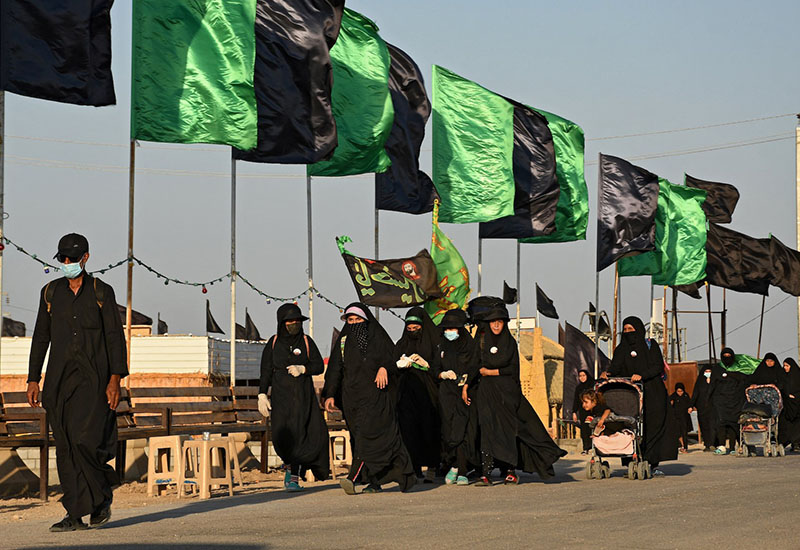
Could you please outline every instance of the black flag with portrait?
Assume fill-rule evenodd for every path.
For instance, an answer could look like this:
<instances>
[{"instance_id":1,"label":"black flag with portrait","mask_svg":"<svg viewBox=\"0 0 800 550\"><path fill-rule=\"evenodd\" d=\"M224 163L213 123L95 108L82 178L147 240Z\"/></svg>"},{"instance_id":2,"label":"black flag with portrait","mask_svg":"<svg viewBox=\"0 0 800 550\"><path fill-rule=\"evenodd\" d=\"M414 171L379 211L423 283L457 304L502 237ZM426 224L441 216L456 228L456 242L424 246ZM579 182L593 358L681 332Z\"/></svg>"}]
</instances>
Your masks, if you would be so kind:
<instances>
[{"instance_id":1,"label":"black flag with portrait","mask_svg":"<svg viewBox=\"0 0 800 550\"><path fill-rule=\"evenodd\" d=\"M415 256L407 258L379 260L358 257L348 253L342 253L343 258L356 290L358 300L369 306L390 308L420 305L433 298L442 297L435 265L428 251L423 249Z\"/></svg>"}]
</instances>

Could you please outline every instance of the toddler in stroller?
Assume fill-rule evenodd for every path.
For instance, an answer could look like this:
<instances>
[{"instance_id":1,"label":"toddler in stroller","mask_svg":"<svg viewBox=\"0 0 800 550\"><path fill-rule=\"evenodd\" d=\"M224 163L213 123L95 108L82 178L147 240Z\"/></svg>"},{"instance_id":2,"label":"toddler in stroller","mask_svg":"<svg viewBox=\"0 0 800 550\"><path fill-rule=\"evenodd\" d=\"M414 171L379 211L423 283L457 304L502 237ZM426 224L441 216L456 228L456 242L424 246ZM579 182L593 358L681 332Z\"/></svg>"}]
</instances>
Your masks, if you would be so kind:
<instances>
[{"instance_id":1,"label":"toddler in stroller","mask_svg":"<svg viewBox=\"0 0 800 550\"><path fill-rule=\"evenodd\" d=\"M602 414L591 420L594 428L590 458L586 468L587 479L601 479L610 477L610 464L602 458L617 457L622 459L623 466L627 465L628 469L627 475L628 479L647 479L652 477L650 465L641 459L641 445L643 433L643 386L626 378L613 378L599 381L596 386L596 410ZM584 409L592 405L589 395L583 405Z\"/></svg>"},{"instance_id":2,"label":"toddler in stroller","mask_svg":"<svg viewBox=\"0 0 800 550\"><path fill-rule=\"evenodd\" d=\"M745 390L746 402L739 417L740 437L735 449L737 456L755 456L760 448L764 456L785 456L784 446L778 442L778 419L783 408L782 396L778 388L772 384L767 385L754 385Z\"/></svg>"}]
</instances>

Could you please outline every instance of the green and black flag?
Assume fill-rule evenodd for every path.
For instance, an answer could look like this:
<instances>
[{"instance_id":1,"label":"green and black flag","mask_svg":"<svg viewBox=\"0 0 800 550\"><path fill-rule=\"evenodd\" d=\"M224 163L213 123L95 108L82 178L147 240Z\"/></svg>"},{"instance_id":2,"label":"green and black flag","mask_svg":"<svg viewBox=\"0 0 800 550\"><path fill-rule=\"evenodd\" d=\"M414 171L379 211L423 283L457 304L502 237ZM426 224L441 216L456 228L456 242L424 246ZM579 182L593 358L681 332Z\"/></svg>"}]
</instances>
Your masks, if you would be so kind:
<instances>
[{"instance_id":1,"label":"green and black flag","mask_svg":"<svg viewBox=\"0 0 800 550\"><path fill-rule=\"evenodd\" d=\"M36 98L80 105L103 106L116 104L111 65L111 22L110 11L114 0L1 0L0 5L0 90Z\"/></svg>"},{"instance_id":2,"label":"green and black flag","mask_svg":"<svg viewBox=\"0 0 800 550\"><path fill-rule=\"evenodd\" d=\"M206 300L206 333L212 333L225 334L223 330L219 326L211 313L210 308L210 304L209 300Z\"/></svg>"},{"instance_id":3,"label":"green and black flag","mask_svg":"<svg viewBox=\"0 0 800 550\"><path fill-rule=\"evenodd\" d=\"M707 193L703 208L706 214L708 221L716 223L730 223L732 219L732 215L738 202L740 195L736 187L726 183L713 182L697 179L685 173L685 182L686 186L703 190Z\"/></svg>"},{"instance_id":4,"label":"green and black flag","mask_svg":"<svg viewBox=\"0 0 800 550\"><path fill-rule=\"evenodd\" d=\"M534 109L494 93L439 66L433 67L433 180L441 200L440 221L451 223L489 222L502 218L506 219L493 225L481 225L481 238L518 238L552 234L556 229L555 220L560 191L556 173L556 161L552 135L546 118Z\"/></svg>"},{"instance_id":5,"label":"green and black flag","mask_svg":"<svg viewBox=\"0 0 800 550\"><path fill-rule=\"evenodd\" d=\"M537 311L546 317L553 319L560 319L553 301L547 296L536 282L536 303Z\"/></svg>"},{"instance_id":6,"label":"green and black flag","mask_svg":"<svg viewBox=\"0 0 800 550\"><path fill-rule=\"evenodd\" d=\"M257 145L249 151L235 150L235 158L247 161L269 163L307 164L330 158L337 144L337 133L331 103L333 81L330 51L338 37L345 0L257 0L255 16L255 49L254 84L257 119Z\"/></svg>"},{"instance_id":7,"label":"green and black flag","mask_svg":"<svg viewBox=\"0 0 800 550\"><path fill-rule=\"evenodd\" d=\"M395 46L387 44L391 58L388 84L394 111L394 122L390 133L385 143L385 149L391 161L391 165L385 172L375 174L375 205L377 209L419 214L432 211L436 195L433 183L429 176L419 169L419 154L425 133L425 125L430 115L431 105L426 93L422 73L411 57Z\"/></svg>"},{"instance_id":8,"label":"green and black flag","mask_svg":"<svg viewBox=\"0 0 800 550\"><path fill-rule=\"evenodd\" d=\"M358 299L366 305L387 308L420 305L434 298L440 298L442 294L440 288L436 267L428 251L423 250L413 257L396 259L378 260L359 257L352 254L344 248L344 244L349 241L349 237L339 237L337 243L356 290Z\"/></svg>"},{"instance_id":9,"label":"green and black flag","mask_svg":"<svg viewBox=\"0 0 800 550\"><path fill-rule=\"evenodd\" d=\"M601 271L623 257L655 249L656 225L655 221L659 194L659 179L656 175L621 158L601 154L598 201L597 271Z\"/></svg>"},{"instance_id":10,"label":"green and black flag","mask_svg":"<svg viewBox=\"0 0 800 550\"><path fill-rule=\"evenodd\" d=\"M772 269L773 269L771 283L787 293L796 296L800 296L800 252L790 248L785 245L779 240L773 236L770 240L770 253Z\"/></svg>"}]
</instances>

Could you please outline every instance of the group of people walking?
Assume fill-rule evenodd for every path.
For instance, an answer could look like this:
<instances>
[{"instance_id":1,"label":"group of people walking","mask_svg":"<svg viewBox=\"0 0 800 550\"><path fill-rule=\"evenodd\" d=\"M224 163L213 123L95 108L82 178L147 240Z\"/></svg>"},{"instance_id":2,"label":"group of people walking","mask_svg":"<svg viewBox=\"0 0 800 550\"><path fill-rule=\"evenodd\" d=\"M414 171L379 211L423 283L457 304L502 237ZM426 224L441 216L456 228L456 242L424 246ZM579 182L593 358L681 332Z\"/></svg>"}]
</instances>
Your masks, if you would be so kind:
<instances>
[{"instance_id":1,"label":"group of people walking","mask_svg":"<svg viewBox=\"0 0 800 550\"><path fill-rule=\"evenodd\" d=\"M350 433L353 459L349 474L339 481L346 494L356 494L359 483L365 485L361 493L378 493L386 483L397 482L403 492L411 490L419 479L431 483L440 472L448 485L469 485L471 472L477 486L493 485L490 476L497 467L504 483L518 484L517 470L538 473L543 479L554 475L553 464L566 453L556 445L522 393L519 380L519 356L517 344L508 329L509 315L502 304L488 312L473 333L467 329L468 319L463 310L449 310L437 328L423 308L413 307L407 312L403 334L395 344L366 305L358 302L348 305L341 319L346 322L331 350L322 396L324 410L330 413L341 411ZM274 448L288 468L285 480L286 491L300 491L299 477L305 469L311 469L317 479L327 479L328 447L325 424L313 390L311 375L322 373L322 362L313 340L302 334L302 315L297 305L287 304L278 309L278 333L268 341L263 354L259 400L261 413L272 417Z\"/></svg>"}]
</instances>

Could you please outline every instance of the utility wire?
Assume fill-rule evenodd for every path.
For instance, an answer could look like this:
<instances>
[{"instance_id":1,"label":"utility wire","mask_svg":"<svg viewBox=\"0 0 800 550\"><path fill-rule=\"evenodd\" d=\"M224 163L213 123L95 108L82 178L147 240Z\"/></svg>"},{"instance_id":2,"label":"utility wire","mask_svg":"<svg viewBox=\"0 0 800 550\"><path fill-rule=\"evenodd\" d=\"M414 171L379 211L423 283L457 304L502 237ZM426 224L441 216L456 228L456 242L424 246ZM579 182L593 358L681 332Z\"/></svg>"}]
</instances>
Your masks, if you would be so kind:
<instances>
[{"instance_id":1,"label":"utility wire","mask_svg":"<svg viewBox=\"0 0 800 550\"><path fill-rule=\"evenodd\" d=\"M675 129L638 133L590 138L585 141L591 141L612 140L655 135L659 135L683 132L705 129L722 127L768 120L782 118L791 116L795 116L795 113L787 113L785 114L773 115L736 121L727 122Z\"/></svg>"}]
</instances>

